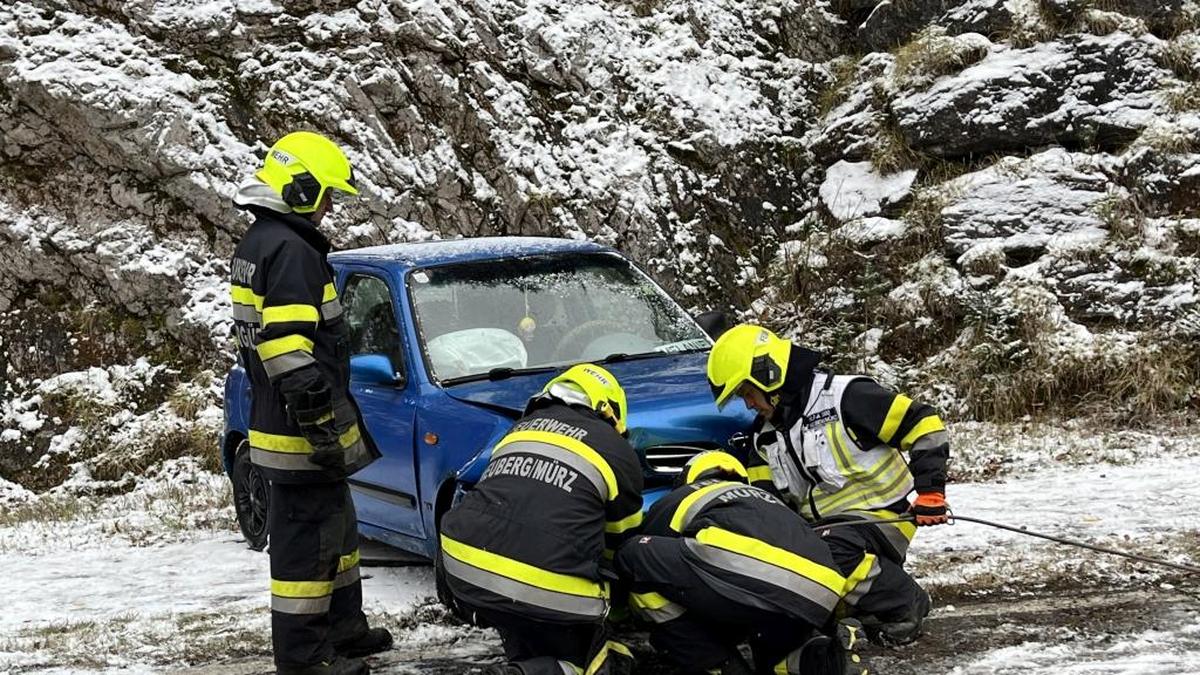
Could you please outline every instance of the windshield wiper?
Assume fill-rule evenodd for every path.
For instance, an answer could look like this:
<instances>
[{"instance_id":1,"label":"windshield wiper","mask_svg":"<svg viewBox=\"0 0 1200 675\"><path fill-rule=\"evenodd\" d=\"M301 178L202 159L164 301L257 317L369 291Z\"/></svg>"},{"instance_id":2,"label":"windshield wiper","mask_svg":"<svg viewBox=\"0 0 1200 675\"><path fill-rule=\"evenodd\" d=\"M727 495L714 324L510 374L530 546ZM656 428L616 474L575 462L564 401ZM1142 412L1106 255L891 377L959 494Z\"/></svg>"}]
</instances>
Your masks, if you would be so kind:
<instances>
[{"instance_id":1,"label":"windshield wiper","mask_svg":"<svg viewBox=\"0 0 1200 675\"><path fill-rule=\"evenodd\" d=\"M601 365L635 360L639 360L663 356L672 355L668 352L653 352L647 352L634 354L620 353L613 353L596 362L597 364Z\"/></svg>"},{"instance_id":2,"label":"windshield wiper","mask_svg":"<svg viewBox=\"0 0 1200 675\"><path fill-rule=\"evenodd\" d=\"M451 386L459 384L486 380L495 381L506 379L518 375L553 372L559 369L552 366L521 368L503 367L493 368L486 372L446 379L441 383L445 386Z\"/></svg>"},{"instance_id":3,"label":"windshield wiper","mask_svg":"<svg viewBox=\"0 0 1200 675\"><path fill-rule=\"evenodd\" d=\"M693 348L674 351L653 351L633 354L621 353L614 353L607 356L596 363L601 365L636 360L648 359L663 356L675 356L685 354L695 353L710 350L710 346Z\"/></svg>"}]
</instances>

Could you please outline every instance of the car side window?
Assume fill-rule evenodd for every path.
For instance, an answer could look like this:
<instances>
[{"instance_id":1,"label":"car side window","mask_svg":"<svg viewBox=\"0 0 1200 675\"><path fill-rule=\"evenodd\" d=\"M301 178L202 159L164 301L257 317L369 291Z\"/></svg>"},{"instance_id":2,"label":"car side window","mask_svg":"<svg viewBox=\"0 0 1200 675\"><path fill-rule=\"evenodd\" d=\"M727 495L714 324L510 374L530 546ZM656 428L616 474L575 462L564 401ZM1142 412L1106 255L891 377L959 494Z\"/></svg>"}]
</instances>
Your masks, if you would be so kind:
<instances>
[{"instance_id":1,"label":"car side window","mask_svg":"<svg viewBox=\"0 0 1200 675\"><path fill-rule=\"evenodd\" d=\"M352 355L379 354L388 356L397 374L404 374L403 353L391 295L387 283L378 277L364 274L352 274L346 284L341 298L346 310L346 319L350 330Z\"/></svg>"}]
</instances>

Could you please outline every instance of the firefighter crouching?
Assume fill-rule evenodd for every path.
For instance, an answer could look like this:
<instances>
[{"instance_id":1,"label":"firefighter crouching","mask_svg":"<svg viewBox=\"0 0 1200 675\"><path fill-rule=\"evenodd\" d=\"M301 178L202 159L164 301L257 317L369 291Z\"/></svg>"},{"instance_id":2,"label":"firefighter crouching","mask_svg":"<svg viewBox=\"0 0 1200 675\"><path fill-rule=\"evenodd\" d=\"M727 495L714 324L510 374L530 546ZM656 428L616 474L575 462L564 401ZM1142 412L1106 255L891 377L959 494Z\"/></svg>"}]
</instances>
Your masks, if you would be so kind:
<instances>
[{"instance_id":1,"label":"firefighter crouching","mask_svg":"<svg viewBox=\"0 0 1200 675\"><path fill-rule=\"evenodd\" d=\"M606 639L604 623L610 604L611 554L624 539L636 532L641 523L643 476L638 456L623 436L627 417L626 397L615 378L601 367L581 363L549 382L541 394L531 399L523 417L495 447L482 479L441 521L440 571L459 609L499 631L508 663L492 672L531 675L629 673L633 659L625 646Z\"/></svg>"},{"instance_id":2,"label":"firefighter crouching","mask_svg":"<svg viewBox=\"0 0 1200 675\"><path fill-rule=\"evenodd\" d=\"M234 195L235 204L257 217L237 247L231 265L234 328L241 362L249 375L252 397L249 437L251 460L271 482L270 545L273 650L278 672L288 675L357 674L370 670L359 657L390 648L393 637L384 629L369 629L362 608L356 516L345 478L379 457L349 393L348 334L326 256L331 244L316 228L330 208L334 191L356 195L350 164L334 142L311 132L295 132L280 139L270 150L262 168Z\"/></svg>"},{"instance_id":3,"label":"firefighter crouching","mask_svg":"<svg viewBox=\"0 0 1200 675\"><path fill-rule=\"evenodd\" d=\"M832 614L848 588L827 546L807 524L771 493L747 484L747 471L735 457L716 451L698 454L683 468L675 489L651 507L640 536L630 539L619 551L616 560L619 572L632 578L631 608L651 625L651 643L685 672L741 675L753 672L798 675L843 675L849 665L859 659L844 648L853 644L857 623L835 625ZM742 658L737 645L749 640L755 667L752 671Z\"/></svg>"},{"instance_id":4,"label":"firefighter crouching","mask_svg":"<svg viewBox=\"0 0 1200 675\"><path fill-rule=\"evenodd\" d=\"M886 521L911 513L917 525L933 525L947 522L945 487L949 445L945 426L933 409L887 389L868 377L837 375L817 369L821 355L793 344L762 327L744 324L725 332L715 343L708 360L708 378L719 408L736 396L759 414L746 466L752 483L779 494L808 521L818 524L845 520ZM846 600L873 640L901 645L917 638L931 598L902 567L917 527L911 522L840 527L827 531L824 537L841 571L857 584ZM907 496L915 489L917 496L911 506ZM907 465L899 451L909 452Z\"/></svg>"}]
</instances>

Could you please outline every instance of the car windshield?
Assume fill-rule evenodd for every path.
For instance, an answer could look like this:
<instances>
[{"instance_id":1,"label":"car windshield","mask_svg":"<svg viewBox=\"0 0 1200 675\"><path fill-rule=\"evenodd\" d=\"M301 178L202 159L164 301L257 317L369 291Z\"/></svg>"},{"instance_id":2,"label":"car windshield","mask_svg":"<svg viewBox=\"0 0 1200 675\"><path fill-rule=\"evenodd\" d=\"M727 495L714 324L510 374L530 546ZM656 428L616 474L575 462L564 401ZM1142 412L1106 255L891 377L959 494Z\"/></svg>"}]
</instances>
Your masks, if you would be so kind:
<instances>
[{"instance_id":1,"label":"car windshield","mask_svg":"<svg viewBox=\"0 0 1200 675\"><path fill-rule=\"evenodd\" d=\"M409 284L423 345L435 378L440 382L487 373L498 368L518 369L559 366L586 361L597 361L616 354L635 356L707 349L712 343L694 321L658 286L626 260L615 254L576 254L493 260L419 269L411 273Z\"/></svg>"}]
</instances>

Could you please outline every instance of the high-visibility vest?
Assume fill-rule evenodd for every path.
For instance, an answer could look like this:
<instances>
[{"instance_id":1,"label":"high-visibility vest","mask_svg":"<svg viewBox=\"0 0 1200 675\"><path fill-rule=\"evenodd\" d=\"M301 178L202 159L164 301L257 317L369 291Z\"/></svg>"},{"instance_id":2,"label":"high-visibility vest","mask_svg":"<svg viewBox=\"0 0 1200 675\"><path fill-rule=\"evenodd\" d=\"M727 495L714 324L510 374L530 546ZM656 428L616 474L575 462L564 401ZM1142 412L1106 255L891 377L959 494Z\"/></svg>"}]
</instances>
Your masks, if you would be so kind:
<instances>
[{"instance_id":1,"label":"high-visibility vest","mask_svg":"<svg viewBox=\"0 0 1200 675\"><path fill-rule=\"evenodd\" d=\"M851 437L842 422L842 399L847 386L861 376L830 375L817 372L804 413L790 429L777 430L768 422L756 437L755 448L769 463L772 483L807 519L825 517L843 512L882 509L904 499L913 490L913 476L899 451L873 438L856 440ZM774 432L774 442L759 442L771 435L767 432Z\"/></svg>"}]
</instances>

